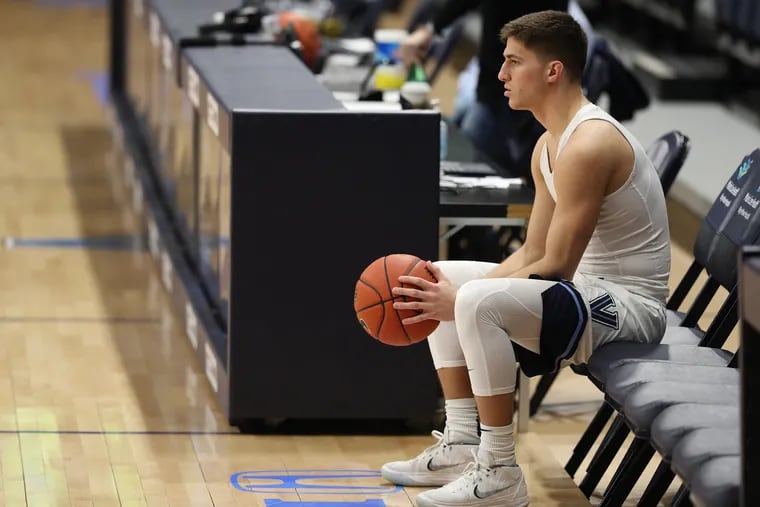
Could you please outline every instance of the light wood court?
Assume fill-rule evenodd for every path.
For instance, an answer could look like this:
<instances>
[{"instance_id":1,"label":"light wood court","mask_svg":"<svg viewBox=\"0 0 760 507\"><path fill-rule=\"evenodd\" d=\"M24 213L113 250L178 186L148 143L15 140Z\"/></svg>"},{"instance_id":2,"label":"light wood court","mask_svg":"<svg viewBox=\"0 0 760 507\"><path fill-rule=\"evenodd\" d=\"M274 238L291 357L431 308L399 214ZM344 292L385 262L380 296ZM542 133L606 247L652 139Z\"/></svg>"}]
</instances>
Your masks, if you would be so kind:
<instances>
[{"instance_id":1,"label":"light wood court","mask_svg":"<svg viewBox=\"0 0 760 507\"><path fill-rule=\"evenodd\" d=\"M377 472L382 462L412 456L434 441L428 436L294 436L240 435L221 414L142 244L122 188L106 162L111 141L98 88L106 68L106 10L96 2L0 0L0 234L5 240L0 263L0 506L132 506L319 505L410 506L419 490L397 488L384 482ZM577 506L590 505L560 466L600 398L585 379L562 377L531 432L519 435L518 458L527 475L533 506ZM570 417L556 408L568 400L584 408Z\"/></svg>"}]
</instances>

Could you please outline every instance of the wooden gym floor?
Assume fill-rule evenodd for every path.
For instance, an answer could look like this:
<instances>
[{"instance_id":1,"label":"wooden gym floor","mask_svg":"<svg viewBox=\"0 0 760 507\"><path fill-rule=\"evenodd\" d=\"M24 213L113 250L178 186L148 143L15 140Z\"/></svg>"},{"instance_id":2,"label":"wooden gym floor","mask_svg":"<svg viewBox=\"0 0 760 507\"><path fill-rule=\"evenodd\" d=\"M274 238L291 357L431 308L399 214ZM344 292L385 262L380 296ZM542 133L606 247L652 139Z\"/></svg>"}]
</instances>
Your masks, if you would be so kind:
<instances>
[{"instance_id":1,"label":"wooden gym floor","mask_svg":"<svg viewBox=\"0 0 760 507\"><path fill-rule=\"evenodd\" d=\"M395 488L383 482L375 473L383 462L413 455L433 442L427 436L281 436L241 435L226 424L176 320L147 254L138 246L134 221L124 201L124 191L106 162L110 142L100 88L106 67L106 11L96 0L77 6L66 0L0 0L0 234L5 240L0 263L0 505L15 506L178 506L287 505L320 501L322 505L410 506L419 490ZM564 373L528 433L519 435L518 458L527 473L533 506L589 506L561 466L601 397L586 380ZM276 475L349 475L341 479L311 481L332 487L331 492L272 481ZM685 270L689 256L676 248L675 279ZM361 486L360 494L346 494L345 486Z\"/></svg>"}]
</instances>

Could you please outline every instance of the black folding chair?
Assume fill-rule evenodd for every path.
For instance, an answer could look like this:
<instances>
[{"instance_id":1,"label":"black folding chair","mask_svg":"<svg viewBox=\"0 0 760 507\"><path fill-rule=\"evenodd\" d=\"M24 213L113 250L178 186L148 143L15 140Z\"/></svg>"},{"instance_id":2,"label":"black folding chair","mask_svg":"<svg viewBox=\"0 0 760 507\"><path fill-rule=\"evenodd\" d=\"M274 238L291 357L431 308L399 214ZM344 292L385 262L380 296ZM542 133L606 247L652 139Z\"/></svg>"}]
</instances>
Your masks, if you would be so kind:
<instances>
[{"instance_id":1,"label":"black folding chair","mask_svg":"<svg viewBox=\"0 0 760 507\"><path fill-rule=\"evenodd\" d=\"M658 173L663 189L664 194L667 195L672 185L683 165L690 150L689 138L676 129L663 135L650 144L646 150L649 157Z\"/></svg>"},{"instance_id":2,"label":"black folding chair","mask_svg":"<svg viewBox=\"0 0 760 507\"><path fill-rule=\"evenodd\" d=\"M701 360L695 361L695 356L707 356L709 367L725 366L725 357L713 357L712 351L697 347L674 348L663 345L642 346L614 343L602 347L591 356L586 374L605 394L605 403L580 440L566 468L573 475L613 411L625 412L625 416L618 416L594 457L581 484L581 489L588 497L592 493L629 431L629 427L636 432L636 438L606 493L603 505L614 505L625 498L654 451L647 439L653 417L652 406L631 412L621 410L633 385L652 380L651 370L660 368L646 363L656 354L666 350L665 361L668 376L679 367L669 366L676 363L705 364ZM719 285L730 289L730 293L707 332L700 341L700 345L720 347L737 321L736 302L736 261L738 249L743 245L756 243L760 237L760 214L743 199L747 192L755 193L760 181L760 174L750 171L754 161L760 160L760 150L756 150L743 160L712 207L700 230L695 247L695 262L691 268L702 265L710 275L699 296L683 319L682 326L696 322L695 313L701 314ZM674 352L687 350L681 358ZM647 368L650 374L640 373Z\"/></svg>"}]
</instances>

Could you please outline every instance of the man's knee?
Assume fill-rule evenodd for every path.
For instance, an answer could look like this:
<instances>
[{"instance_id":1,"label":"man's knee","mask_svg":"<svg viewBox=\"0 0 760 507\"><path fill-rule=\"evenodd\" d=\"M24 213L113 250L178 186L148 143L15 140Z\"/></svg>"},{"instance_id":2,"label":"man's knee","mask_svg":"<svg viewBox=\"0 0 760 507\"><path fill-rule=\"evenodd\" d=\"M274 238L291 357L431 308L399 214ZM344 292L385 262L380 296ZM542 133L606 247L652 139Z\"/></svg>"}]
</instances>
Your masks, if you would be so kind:
<instances>
[{"instance_id":1,"label":"man's knee","mask_svg":"<svg viewBox=\"0 0 760 507\"><path fill-rule=\"evenodd\" d=\"M455 303L455 313L459 313L461 311L473 311L475 304L475 300L477 292L477 288L478 280L474 280L465 283L458 288Z\"/></svg>"},{"instance_id":2,"label":"man's knee","mask_svg":"<svg viewBox=\"0 0 760 507\"><path fill-rule=\"evenodd\" d=\"M461 311L471 312L476 315L490 312L494 309L495 302L494 298L488 298L487 295L493 292L493 284L491 279L475 279L465 283L458 289L455 305L455 313ZM503 280L499 288L500 291L508 291L509 287L504 285Z\"/></svg>"}]
</instances>

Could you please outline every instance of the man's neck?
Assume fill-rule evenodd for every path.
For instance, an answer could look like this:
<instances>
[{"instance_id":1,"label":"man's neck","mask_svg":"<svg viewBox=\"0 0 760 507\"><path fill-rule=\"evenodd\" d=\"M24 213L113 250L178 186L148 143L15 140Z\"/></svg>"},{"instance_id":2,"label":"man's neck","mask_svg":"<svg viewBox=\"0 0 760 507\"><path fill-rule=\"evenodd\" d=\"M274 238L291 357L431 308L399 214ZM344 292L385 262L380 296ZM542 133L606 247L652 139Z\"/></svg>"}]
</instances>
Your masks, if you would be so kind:
<instances>
[{"instance_id":1,"label":"man's neck","mask_svg":"<svg viewBox=\"0 0 760 507\"><path fill-rule=\"evenodd\" d=\"M565 90L555 90L555 93L549 95L539 109L534 111L534 115L539 122L543 125L553 139L558 140L578 111L585 105L589 103L578 86Z\"/></svg>"}]
</instances>

